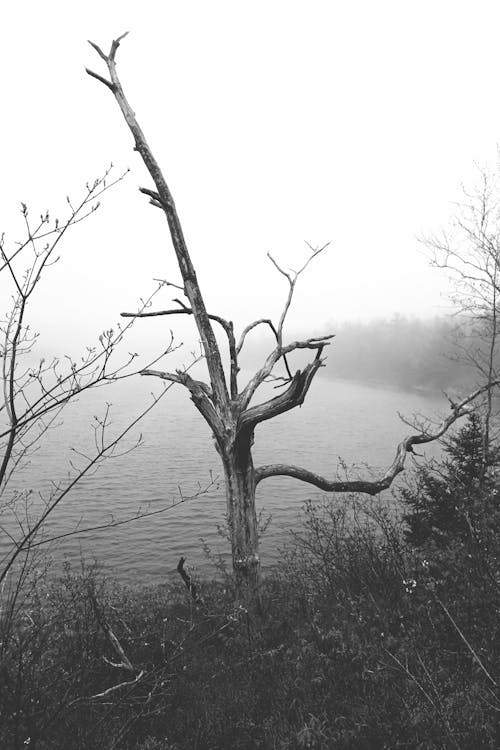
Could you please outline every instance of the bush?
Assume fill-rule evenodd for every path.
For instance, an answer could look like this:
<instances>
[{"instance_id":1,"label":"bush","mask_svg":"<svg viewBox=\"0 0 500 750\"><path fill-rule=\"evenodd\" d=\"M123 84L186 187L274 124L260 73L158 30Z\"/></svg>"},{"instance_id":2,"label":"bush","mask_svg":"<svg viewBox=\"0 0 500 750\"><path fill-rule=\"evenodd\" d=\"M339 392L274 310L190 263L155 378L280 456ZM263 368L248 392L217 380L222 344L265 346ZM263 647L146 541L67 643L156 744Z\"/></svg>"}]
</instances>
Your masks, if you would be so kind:
<instances>
[{"instance_id":1,"label":"bush","mask_svg":"<svg viewBox=\"0 0 500 750\"><path fill-rule=\"evenodd\" d=\"M496 520L491 511L496 504L494 500L498 492L497 470L498 466L497 452L492 445L486 463L486 470L483 476L483 439L481 419L475 411L469 416L465 425L444 444L444 458L435 464L420 466L411 485L401 491L401 498L409 511L404 517L408 527L406 538L412 545L421 546L431 541L443 546L461 539L469 539L475 525L481 522L487 512L488 521Z\"/></svg>"}]
</instances>

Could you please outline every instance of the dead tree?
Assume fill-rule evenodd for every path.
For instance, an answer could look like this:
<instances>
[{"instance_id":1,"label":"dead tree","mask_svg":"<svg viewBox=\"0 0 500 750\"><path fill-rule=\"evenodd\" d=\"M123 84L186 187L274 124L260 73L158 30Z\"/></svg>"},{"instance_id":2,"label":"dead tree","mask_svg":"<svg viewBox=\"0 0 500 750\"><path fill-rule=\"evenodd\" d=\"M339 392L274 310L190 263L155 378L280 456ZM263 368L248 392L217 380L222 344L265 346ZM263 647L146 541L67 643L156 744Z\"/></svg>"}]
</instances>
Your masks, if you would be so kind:
<instances>
[{"instance_id":1,"label":"dead tree","mask_svg":"<svg viewBox=\"0 0 500 750\"><path fill-rule=\"evenodd\" d=\"M86 68L88 74L106 86L114 96L133 136L136 150L140 155L153 181L155 189L141 187L140 191L150 199L150 203L165 214L183 283L180 288L188 301L175 300L176 308L139 314L123 313L124 316L141 317L156 315L193 315L202 344L210 382L205 383L179 371L173 373L150 369L142 370L142 375L158 377L181 385L187 389L195 406L211 428L224 471L227 505L227 513L232 549L232 558L238 600L250 609L259 609L259 571L258 534L255 498L257 484L270 477L290 476L328 492L358 492L374 495L388 488L404 467L407 454L413 452L413 446L430 442L441 437L458 418L470 412L473 402L483 391L478 391L452 407L450 414L436 429L421 431L406 438L398 446L393 463L380 479L371 481L341 481L328 479L300 467L281 464L254 467L252 456L255 429L260 424L302 404L314 377L322 365L324 348L331 343L332 334L284 343L284 325L292 300L297 279L309 264L324 248L311 249L311 255L303 267L296 272L289 273L283 270L274 259L270 258L277 270L286 278L290 288L277 326L270 319L260 319L248 324L236 342L232 322L207 311L170 189L126 97L116 69L116 53L124 34L112 42L108 55L95 43L89 42L107 66L109 79ZM238 382L239 357L249 331L260 325L270 326L275 338L275 346L261 367L241 389ZM288 373L282 393L262 403L250 405L260 386L271 376L275 366L283 360ZM306 349L315 353L311 362L291 375L286 356L300 349ZM229 354L229 382L226 381L221 351L214 334L213 323L221 327L227 339Z\"/></svg>"}]
</instances>

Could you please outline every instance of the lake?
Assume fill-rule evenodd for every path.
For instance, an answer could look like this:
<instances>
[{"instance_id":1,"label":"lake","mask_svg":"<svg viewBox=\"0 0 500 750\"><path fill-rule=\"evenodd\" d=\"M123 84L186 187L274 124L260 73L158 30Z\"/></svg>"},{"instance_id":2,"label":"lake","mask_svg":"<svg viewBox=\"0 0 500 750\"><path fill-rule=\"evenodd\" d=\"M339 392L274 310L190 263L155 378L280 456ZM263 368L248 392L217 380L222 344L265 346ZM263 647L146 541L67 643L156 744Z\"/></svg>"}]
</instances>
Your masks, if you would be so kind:
<instances>
[{"instance_id":1,"label":"lake","mask_svg":"<svg viewBox=\"0 0 500 750\"><path fill-rule=\"evenodd\" d=\"M228 545L216 529L224 524L225 500L219 460L208 428L181 387L174 386L126 439L118 455L104 462L97 471L77 485L50 517L46 533L52 536L133 517L142 512L166 511L112 528L61 538L51 546L51 554L57 563L66 558L77 563L81 557L93 559L124 583L159 583L172 573L181 554L202 573L213 574L203 549L202 538L214 552L228 556ZM398 411L408 416L418 412L432 416L448 407L444 397L369 386L317 377L303 406L260 425L255 432L254 465L277 462L297 464L332 478L342 463L355 466L351 476L367 476L368 470L363 464L384 472L393 460L397 443L410 431L398 418ZM33 489L33 502L39 506L38 492L47 496L52 481L66 480L72 464L83 465L83 459L72 448L91 453L93 445L93 416L103 414L105 400L112 401L110 436L146 404L156 383L149 379L138 379L85 394L66 409L57 427L46 434L43 445L16 479L16 486ZM302 503L321 494L316 488L286 477L266 479L258 486L258 510L272 519L260 545L263 569L275 563L291 529L299 528ZM210 488L199 496L179 502L211 484ZM7 537L0 538L0 553L7 550ZM141 432L142 443L132 449Z\"/></svg>"}]
</instances>

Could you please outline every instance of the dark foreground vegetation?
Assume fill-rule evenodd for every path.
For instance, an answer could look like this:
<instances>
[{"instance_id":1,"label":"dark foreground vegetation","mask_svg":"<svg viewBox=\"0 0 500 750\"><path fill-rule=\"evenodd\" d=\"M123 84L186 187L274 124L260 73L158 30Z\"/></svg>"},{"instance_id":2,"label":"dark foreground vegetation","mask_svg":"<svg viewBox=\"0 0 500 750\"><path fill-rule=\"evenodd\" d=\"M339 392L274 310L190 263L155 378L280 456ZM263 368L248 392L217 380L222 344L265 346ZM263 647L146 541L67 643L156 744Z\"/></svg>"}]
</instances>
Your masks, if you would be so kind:
<instances>
[{"instance_id":1,"label":"dark foreground vegetation","mask_svg":"<svg viewBox=\"0 0 500 750\"><path fill-rule=\"evenodd\" d=\"M441 464L423 467L402 494L404 513L399 519L392 508L352 498L341 505L326 499L306 506L303 528L284 553L282 565L265 581L263 621L252 625L243 610L234 609L231 582L200 584L193 596L180 584L153 589L124 589L104 579L95 568L69 569L53 584L41 576L12 612L4 599L0 652L0 748L179 750L235 748L367 748L495 748L500 746L500 550L496 468L493 461L484 475L480 422L473 417L448 444Z\"/></svg>"}]
</instances>

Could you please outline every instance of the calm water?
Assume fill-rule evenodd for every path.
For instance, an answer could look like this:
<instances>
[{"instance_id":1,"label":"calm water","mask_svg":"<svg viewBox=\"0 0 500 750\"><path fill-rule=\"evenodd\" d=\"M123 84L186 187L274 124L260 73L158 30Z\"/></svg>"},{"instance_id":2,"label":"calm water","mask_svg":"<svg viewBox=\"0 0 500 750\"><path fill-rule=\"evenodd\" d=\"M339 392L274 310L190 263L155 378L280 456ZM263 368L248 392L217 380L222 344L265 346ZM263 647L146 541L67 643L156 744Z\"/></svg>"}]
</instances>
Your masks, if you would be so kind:
<instances>
[{"instance_id":1,"label":"calm water","mask_svg":"<svg viewBox=\"0 0 500 750\"><path fill-rule=\"evenodd\" d=\"M224 523L225 502L222 483L196 498L175 505L181 498L193 495L220 476L219 462L208 428L183 391L174 387L126 440L120 451L132 447L141 432L144 440L135 450L108 460L92 475L81 482L53 513L47 531L53 535L128 518L142 511L168 510L118 527L67 537L52 545L51 554L57 560L96 559L125 583L158 583L174 569L181 554L185 556L189 565L208 571L201 538L217 553L228 554L227 544L217 531L217 526ZM366 477L367 471L361 464L385 470L391 464L397 442L409 432L396 412L435 414L446 406L441 398L317 378L303 407L258 426L254 449L255 465L277 462L298 464L328 476L335 476L340 461L358 466L357 473ZM103 413L105 399L112 401L110 436L146 403L153 384L145 381L83 395L78 403L67 409L59 427L48 434L43 446L23 472L19 485L47 495L52 480L65 480L71 470L70 460L78 466L84 462L71 448L91 452L93 440L92 417ZM320 496L317 489L289 478L274 478L263 481L258 488L258 509L273 518L262 540L261 555L264 568L277 560L278 548L287 538L289 530L300 526L300 509L306 499ZM0 551L6 550L6 538L0 538Z\"/></svg>"}]
</instances>

